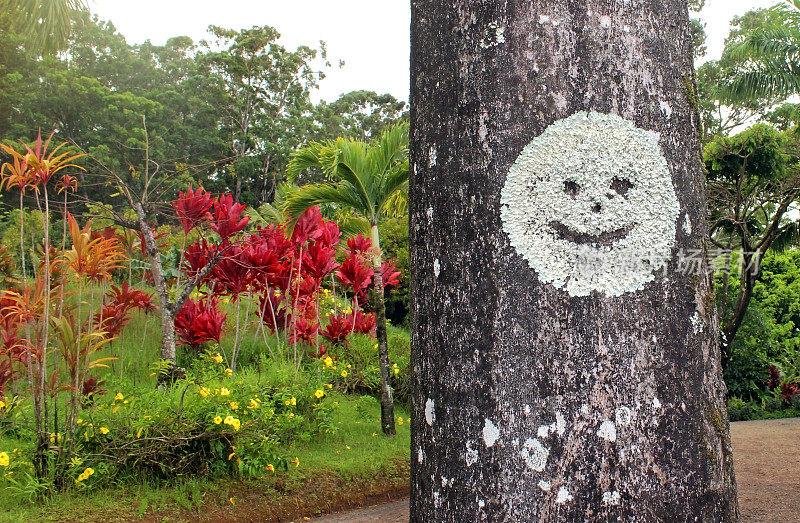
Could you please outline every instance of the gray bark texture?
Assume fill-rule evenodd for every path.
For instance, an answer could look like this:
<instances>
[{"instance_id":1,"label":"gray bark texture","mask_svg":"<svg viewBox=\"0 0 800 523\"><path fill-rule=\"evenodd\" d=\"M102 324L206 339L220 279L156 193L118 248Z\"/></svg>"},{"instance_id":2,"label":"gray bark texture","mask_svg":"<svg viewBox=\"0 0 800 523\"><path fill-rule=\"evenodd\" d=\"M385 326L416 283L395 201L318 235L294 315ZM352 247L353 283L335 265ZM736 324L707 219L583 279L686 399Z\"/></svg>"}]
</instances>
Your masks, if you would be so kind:
<instances>
[{"instance_id":1,"label":"gray bark texture","mask_svg":"<svg viewBox=\"0 0 800 523\"><path fill-rule=\"evenodd\" d=\"M412 0L411 111L411 283L413 396L411 521L735 521L738 511L711 282L706 271L680 270L680 251L704 250L706 214L687 8L684 0L566 0L466 1ZM692 226L677 226L669 262L642 290L611 296L596 292L577 297L541 280L510 243L501 219L501 195L507 174L523 148L550 125L582 110L614 114L656 134L673 182L682 220L688 218Z\"/></svg>"}]
</instances>

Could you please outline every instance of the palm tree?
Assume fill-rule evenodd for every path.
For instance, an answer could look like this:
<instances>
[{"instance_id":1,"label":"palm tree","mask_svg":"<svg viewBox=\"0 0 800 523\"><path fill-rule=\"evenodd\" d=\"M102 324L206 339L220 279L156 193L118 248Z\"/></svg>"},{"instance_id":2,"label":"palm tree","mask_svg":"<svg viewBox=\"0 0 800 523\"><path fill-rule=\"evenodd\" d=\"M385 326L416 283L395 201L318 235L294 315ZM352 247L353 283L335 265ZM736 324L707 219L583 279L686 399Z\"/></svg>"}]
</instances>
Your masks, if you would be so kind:
<instances>
[{"instance_id":1,"label":"palm tree","mask_svg":"<svg viewBox=\"0 0 800 523\"><path fill-rule=\"evenodd\" d=\"M308 169L321 170L329 182L306 184L288 199L286 208L290 215L299 216L313 205L332 204L338 208L350 210L368 223L372 242L373 282L375 299L376 331L379 346L381 401L381 422L383 432L388 435L395 435L386 325L384 294L382 276L382 254L380 249L379 226L383 218L397 213L399 208L405 208L408 185L408 124L402 123L391 127L372 143L351 139L340 139L324 142L313 142L294 153L287 168L289 175L293 177Z\"/></svg>"},{"instance_id":2,"label":"palm tree","mask_svg":"<svg viewBox=\"0 0 800 523\"><path fill-rule=\"evenodd\" d=\"M775 5L765 12L765 23L761 26L745 32L740 38L729 43L722 59L729 59L735 64L730 83L725 89L731 101L746 101L756 99L774 100L800 93L800 0L784 0L783 4Z\"/></svg>"},{"instance_id":3,"label":"palm tree","mask_svg":"<svg viewBox=\"0 0 800 523\"><path fill-rule=\"evenodd\" d=\"M72 31L72 24L80 20L79 14L88 9L85 0L0 0L0 10L6 13L11 13L10 18L14 30L25 32L33 35L37 51L43 54L53 54L65 48Z\"/></svg>"}]
</instances>

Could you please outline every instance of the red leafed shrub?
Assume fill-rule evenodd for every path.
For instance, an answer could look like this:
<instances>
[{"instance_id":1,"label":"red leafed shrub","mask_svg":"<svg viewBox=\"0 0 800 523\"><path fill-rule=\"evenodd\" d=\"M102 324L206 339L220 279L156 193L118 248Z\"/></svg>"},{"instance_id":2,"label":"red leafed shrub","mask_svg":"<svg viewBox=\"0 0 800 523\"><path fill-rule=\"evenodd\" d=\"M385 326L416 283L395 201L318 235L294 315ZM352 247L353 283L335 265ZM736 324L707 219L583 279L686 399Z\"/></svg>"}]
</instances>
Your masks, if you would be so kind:
<instances>
[{"instance_id":1,"label":"red leafed shrub","mask_svg":"<svg viewBox=\"0 0 800 523\"><path fill-rule=\"evenodd\" d=\"M780 370L773 364L768 370L768 378L765 383L767 387L771 390L775 389L780 385L782 376Z\"/></svg>"},{"instance_id":2,"label":"red leafed shrub","mask_svg":"<svg viewBox=\"0 0 800 523\"><path fill-rule=\"evenodd\" d=\"M220 197L213 205L214 209L210 228L215 232L224 240L228 239L233 235L244 229L249 221L248 217L242 217L242 213L246 206L239 203L234 203L232 195L228 194Z\"/></svg>"},{"instance_id":3,"label":"red leafed shrub","mask_svg":"<svg viewBox=\"0 0 800 523\"><path fill-rule=\"evenodd\" d=\"M342 283L347 286L358 296L363 297L370 286L374 270L365 265L358 255L351 254L341 265L336 275L337 279Z\"/></svg>"},{"instance_id":4,"label":"red leafed shrub","mask_svg":"<svg viewBox=\"0 0 800 523\"><path fill-rule=\"evenodd\" d=\"M354 319L352 320L354 324L354 332L364 334L369 334L374 332L376 325L375 314L365 314L360 311L354 311Z\"/></svg>"},{"instance_id":5,"label":"red leafed shrub","mask_svg":"<svg viewBox=\"0 0 800 523\"><path fill-rule=\"evenodd\" d=\"M220 343L224 323L227 315L218 310L217 300L212 297L198 300L188 299L184 306L175 318L175 327L178 338L180 344L190 346L194 351L199 350L204 342L213 341Z\"/></svg>"},{"instance_id":6,"label":"red leafed shrub","mask_svg":"<svg viewBox=\"0 0 800 523\"><path fill-rule=\"evenodd\" d=\"M210 221L212 217L209 211L213 204L213 200L210 194L201 187L194 191L190 185L185 193L181 192L178 193L178 199L172 202L173 206L186 234L203 222Z\"/></svg>"},{"instance_id":7,"label":"red leafed shrub","mask_svg":"<svg viewBox=\"0 0 800 523\"><path fill-rule=\"evenodd\" d=\"M120 287L112 286L107 294L100 311L94 315L93 321L97 324L103 323L103 330L111 336L117 336L122 328L130 322L129 312L136 308L148 312L156 308L151 299L150 295L143 291L131 289L126 281Z\"/></svg>"},{"instance_id":8,"label":"red leafed shrub","mask_svg":"<svg viewBox=\"0 0 800 523\"><path fill-rule=\"evenodd\" d=\"M334 315L333 314L328 317L329 323L325 329L320 329L320 334L329 341L334 344L339 344L346 343L347 338L353 329L352 317L339 313Z\"/></svg>"},{"instance_id":9,"label":"red leafed shrub","mask_svg":"<svg viewBox=\"0 0 800 523\"><path fill-rule=\"evenodd\" d=\"M800 383L794 382L785 382L781 387L781 395L786 401L791 403L794 398L800 393Z\"/></svg>"},{"instance_id":10,"label":"red leafed shrub","mask_svg":"<svg viewBox=\"0 0 800 523\"><path fill-rule=\"evenodd\" d=\"M399 284L399 279L401 272L396 270L396 266L391 262L382 262L382 280L384 288L389 286L393 286Z\"/></svg>"},{"instance_id":11,"label":"red leafed shrub","mask_svg":"<svg viewBox=\"0 0 800 523\"><path fill-rule=\"evenodd\" d=\"M371 249L371 240L368 238L366 238L360 233L355 236L348 239L347 244L349 250L351 254L363 254Z\"/></svg>"}]
</instances>

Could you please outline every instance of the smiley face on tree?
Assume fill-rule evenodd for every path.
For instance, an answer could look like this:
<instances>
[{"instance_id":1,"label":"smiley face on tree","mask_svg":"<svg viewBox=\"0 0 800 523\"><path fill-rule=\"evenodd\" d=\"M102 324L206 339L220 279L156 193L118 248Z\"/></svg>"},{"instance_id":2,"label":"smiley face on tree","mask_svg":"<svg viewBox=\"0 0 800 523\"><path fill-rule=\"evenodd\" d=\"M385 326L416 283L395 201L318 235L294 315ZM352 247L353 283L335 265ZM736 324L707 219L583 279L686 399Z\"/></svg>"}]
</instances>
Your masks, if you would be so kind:
<instances>
[{"instance_id":1,"label":"smiley face on tree","mask_svg":"<svg viewBox=\"0 0 800 523\"><path fill-rule=\"evenodd\" d=\"M528 263L540 280L564 290L571 296L584 296L594 292L615 296L642 289L666 264L674 244L679 207L668 166L657 142L657 135L636 127L632 122L611 114L580 112L554 123L525 147L509 170L501 196L501 217L511 245Z\"/></svg>"}]
</instances>

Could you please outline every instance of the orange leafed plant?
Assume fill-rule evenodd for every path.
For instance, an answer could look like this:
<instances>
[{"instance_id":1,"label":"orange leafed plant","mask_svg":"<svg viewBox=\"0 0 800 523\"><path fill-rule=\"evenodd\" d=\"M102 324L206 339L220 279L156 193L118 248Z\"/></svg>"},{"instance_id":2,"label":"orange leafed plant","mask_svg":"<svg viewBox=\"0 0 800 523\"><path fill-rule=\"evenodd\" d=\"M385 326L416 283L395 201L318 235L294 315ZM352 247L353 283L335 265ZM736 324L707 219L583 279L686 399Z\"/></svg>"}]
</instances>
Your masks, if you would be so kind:
<instances>
[{"instance_id":1,"label":"orange leafed plant","mask_svg":"<svg viewBox=\"0 0 800 523\"><path fill-rule=\"evenodd\" d=\"M50 135L46 141L42 141L41 130L38 135L33 147L23 144L27 150L24 154L17 151L9 146L0 144L4 151L14 159L14 165L6 163L4 169L8 165L8 169L16 174L16 178L7 180L7 186L16 186L22 189L26 186L36 186L40 184L46 184L54 174L68 167L73 167L83 170L83 168L71 162L86 155L84 154L72 154L68 152L57 154L60 149L68 143L64 142L51 151L47 151L55 130Z\"/></svg>"},{"instance_id":2,"label":"orange leafed plant","mask_svg":"<svg viewBox=\"0 0 800 523\"><path fill-rule=\"evenodd\" d=\"M71 250L65 253L68 265L79 275L86 276L95 281L107 281L111 276L112 271L123 266L125 259L124 249L116 237L105 237L101 236L91 239L90 223L81 229L74 217L68 213L69 231L73 245Z\"/></svg>"}]
</instances>

